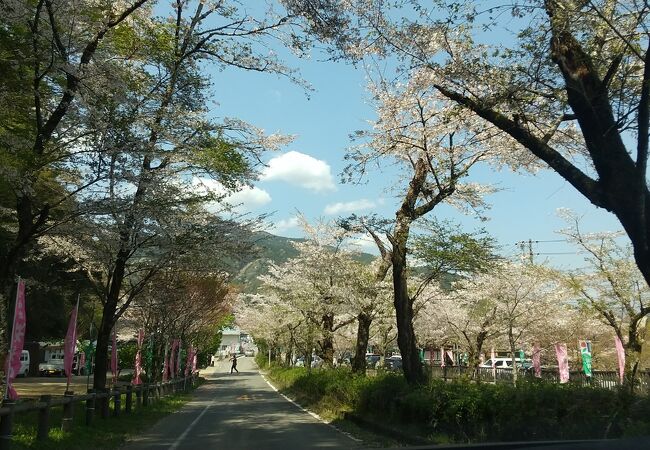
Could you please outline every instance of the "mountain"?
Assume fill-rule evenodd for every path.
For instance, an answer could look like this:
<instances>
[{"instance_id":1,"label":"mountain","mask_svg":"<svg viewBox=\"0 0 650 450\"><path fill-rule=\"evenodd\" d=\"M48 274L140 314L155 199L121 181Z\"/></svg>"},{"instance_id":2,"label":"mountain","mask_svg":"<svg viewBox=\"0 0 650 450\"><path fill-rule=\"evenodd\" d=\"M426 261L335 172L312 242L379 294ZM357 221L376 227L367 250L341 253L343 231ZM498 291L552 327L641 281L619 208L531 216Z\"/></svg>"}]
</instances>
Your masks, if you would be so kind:
<instances>
[{"instance_id":1,"label":"mountain","mask_svg":"<svg viewBox=\"0 0 650 450\"><path fill-rule=\"evenodd\" d=\"M255 250L253 255L240 261L237 274L232 281L242 293L255 293L261 284L257 277L267 273L271 264L279 265L294 257L298 256L298 252L294 247L293 243L305 241L304 239L296 238L288 238L274 235L267 232L258 232L254 234ZM364 263L369 263L376 257L367 253L359 253L356 257L357 260Z\"/></svg>"}]
</instances>

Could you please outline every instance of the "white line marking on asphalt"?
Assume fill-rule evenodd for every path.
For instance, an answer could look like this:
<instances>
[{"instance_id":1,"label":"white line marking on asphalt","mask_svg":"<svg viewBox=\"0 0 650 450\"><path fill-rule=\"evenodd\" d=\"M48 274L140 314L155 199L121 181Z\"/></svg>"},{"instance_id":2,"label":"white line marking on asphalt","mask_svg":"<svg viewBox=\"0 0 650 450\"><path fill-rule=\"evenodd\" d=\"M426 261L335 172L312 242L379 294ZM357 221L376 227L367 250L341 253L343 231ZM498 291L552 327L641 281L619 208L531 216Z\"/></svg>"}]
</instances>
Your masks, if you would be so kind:
<instances>
[{"instance_id":1,"label":"white line marking on asphalt","mask_svg":"<svg viewBox=\"0 0 650 450\"><path fill-rule=\"evenodd\" d=\"M169 450L175 450L198 422L207 411L215 402L214 398L204 409L185 430L176 440L169 448Z\"/></svg>"},{"instance_id":2,"label":"white line marking on asphalt","mask_svg":"<svg viewBox=\"0 0 650 450\"><path fill-rule=\"evenodd\" d=\"M303 407L294 401L290 398L283 394L260 372L258 372L264 381L276 392L287 401L292 404L298 408L302 411L308 414L324 424L330 427L354 441L357 442L362 442L362 440L355 437L348 433L341 430L335 426L330 423L326 421L317 414Z\"/></svg>"}]
</instances>

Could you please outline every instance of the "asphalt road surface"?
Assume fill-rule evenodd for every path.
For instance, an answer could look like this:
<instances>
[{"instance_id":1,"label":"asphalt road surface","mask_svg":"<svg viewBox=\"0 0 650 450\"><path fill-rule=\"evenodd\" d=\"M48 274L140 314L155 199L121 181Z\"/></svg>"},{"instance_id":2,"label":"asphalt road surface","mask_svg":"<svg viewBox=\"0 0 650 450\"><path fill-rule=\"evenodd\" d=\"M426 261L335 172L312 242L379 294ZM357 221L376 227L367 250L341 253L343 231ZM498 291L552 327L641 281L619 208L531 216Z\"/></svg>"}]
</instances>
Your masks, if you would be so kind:
<instances>
[{"instance_id":1,"label":"asphalt road surface","mask_svg":"<svg viewBox=\"0 0 650 450\"><path fill-rule=\"evenodd\" d=\"M224 361L212 370L201 372L208 382L195 391L194 398L180 411L161 420L149 431L127 442L124 450L165 449L279 449L283 450L300 449L354 448L358 446L356 441L332 427L318 420L285 399L271 388L259 374L251 358L241 358L238 362L239 374L230 375Z\"/></svg>"}]
</instances>

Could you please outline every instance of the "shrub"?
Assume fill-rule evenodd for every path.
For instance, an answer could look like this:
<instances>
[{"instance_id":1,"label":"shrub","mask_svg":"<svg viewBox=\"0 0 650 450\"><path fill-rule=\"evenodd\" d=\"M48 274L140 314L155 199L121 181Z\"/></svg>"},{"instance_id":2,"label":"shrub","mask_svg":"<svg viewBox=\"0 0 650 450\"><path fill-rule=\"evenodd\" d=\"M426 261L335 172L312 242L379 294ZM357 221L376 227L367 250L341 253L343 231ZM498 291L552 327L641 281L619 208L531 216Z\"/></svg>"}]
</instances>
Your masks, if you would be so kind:
<instances>
[{"instance_id":1,"label":"shrub","mask_svg":"<svg viewBox=\"0 0 650 450\"><path fill-rule=\"evenodd\" d=\"M494 441L602 438L608 429L608 437L641 435L650 433L650 398L626 397L622 392L595 388L543 383L522 383L516 387L509 385L477 384L466 381L445 382L439 379L422 386L409 386L400 374L385 373L369 379L342 369L308 371L304 368L284 368L275 366L271 370L270 375L280 387L303 404L320 412L327 411L331 417L347 410L398 427L416 427L422 435L447 436L456 441Z\"/></svg>"}]
</instances>

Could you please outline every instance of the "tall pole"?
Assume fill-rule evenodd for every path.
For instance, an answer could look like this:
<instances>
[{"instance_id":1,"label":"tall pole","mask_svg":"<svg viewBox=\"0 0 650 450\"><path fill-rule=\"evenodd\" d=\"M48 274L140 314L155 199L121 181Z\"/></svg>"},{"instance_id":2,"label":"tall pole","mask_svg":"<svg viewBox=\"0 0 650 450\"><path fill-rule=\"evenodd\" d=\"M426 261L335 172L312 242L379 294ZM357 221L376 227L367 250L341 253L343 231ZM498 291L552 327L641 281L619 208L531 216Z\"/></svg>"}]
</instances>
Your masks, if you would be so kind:
<instances>
[{"instance_id":1,"label":"tall pole","mask_svg":"<svg viewBox=\"0 0 650 450\"><path fill-rule=\"evenodd\" d=\"M89 388L90 372L91 372L90 368L92 368L92 351L90 351L88 357L87 366L89 367L87 371L87 391ZM89 341L88 348L91 349L92 347L92 342L93 322L91 317L91 319L89 329ZM94 314L93 312L93 316L94 318ZM94 307L93 310L94 312Z\"/></svg>"},{"instance_id":2,"label":"tall pole","mask_svg":"<svg viewBox=\"0 0 650 450\"><path fill-rule=\"evenodd\" d=\"M17 285L18 287L16 293L16 298L14 302L14 311L12 323L12 327L10 337L10 345L9 352L6 359L7 361L7 369L5 372L5 387L4 392L3 399L7 399L8 393L8 380L11 363L13 352L13 346L14 342L13 335L15 327L15 323L16 317L15 311L18 294L19 288L21 282L21 278L22 277L18 276Z\"/></svg>"},{"instance_id":3,"label":"tall pole","mask_svg":"<svg viewBox=\"0 0 650 450\"><path fill-rule=\"evenodd\" d=\"M530 264L533 264L533 259L532 242L533 244L532 239L529 239L528 243L529 249L529 260Z\"/></svg>"},{"instance_id":4,"label":"tall pole","mask_svg":"<svg viewBox=\"0 0 650 450\"><path fill-rule=\"evenodd\" d=\"M80 299L80 294L78 293L76 308L75 320L72 337L72 364L74 364L74 359L76 351L76 343L77 337L76 332L78 316ZM70 379L73 373L72 366L70 372L67 377L66 389L66 393L69 391Z\"/></svg>"}]
</instances>

